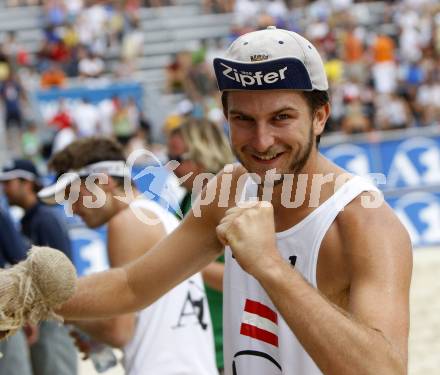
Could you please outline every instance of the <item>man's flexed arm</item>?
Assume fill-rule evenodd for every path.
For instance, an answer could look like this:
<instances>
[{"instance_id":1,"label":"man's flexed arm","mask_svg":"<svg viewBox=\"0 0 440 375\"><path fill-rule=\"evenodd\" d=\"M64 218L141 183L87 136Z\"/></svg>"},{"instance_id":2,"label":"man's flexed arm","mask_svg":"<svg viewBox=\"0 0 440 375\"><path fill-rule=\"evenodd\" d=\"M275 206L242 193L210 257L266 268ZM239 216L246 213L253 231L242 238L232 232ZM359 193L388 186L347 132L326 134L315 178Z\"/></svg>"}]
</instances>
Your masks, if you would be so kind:
<instances>
[{"instance_id":1,"label":"man's flexed arm","mask_svg":"<svg viewBox=\"0 0 440 375\"><path fill-rule=\"evenodd\" d=\"M139 310L151 304L169 290L214 260L222 252L222 246L216 236L215 228L218 222L215 206L211 207L205 206L201 212L201 217L195 217L193 213L189 213L178 227L143 256L121 268L116 268L79 279L76 294L57 312L66 318L72 320L104 318ZM217 188L214 180L212 189Z\"/></svg>"},{"instance_id":2,"label":"man's flexed arm","mask_svg":"<svg viewBox=\"0 0 440 375\"><path fill-rule=\"evenodd\" d=\"M341 240L349 274L350 286L348 312L334 305L312 286L287 262L280 257L273 236L273 208L265 202L255 209L243 210L230 210L218 228L219 238L230 245L236 259L244 269L258 280L304 348L326 375L399 374L406 374L409 318L409 290L412 262L410 241L406 232L387 206L360 213L355 200L337 219L337 225L343 228Z\"/></svg>"}]
</instances>

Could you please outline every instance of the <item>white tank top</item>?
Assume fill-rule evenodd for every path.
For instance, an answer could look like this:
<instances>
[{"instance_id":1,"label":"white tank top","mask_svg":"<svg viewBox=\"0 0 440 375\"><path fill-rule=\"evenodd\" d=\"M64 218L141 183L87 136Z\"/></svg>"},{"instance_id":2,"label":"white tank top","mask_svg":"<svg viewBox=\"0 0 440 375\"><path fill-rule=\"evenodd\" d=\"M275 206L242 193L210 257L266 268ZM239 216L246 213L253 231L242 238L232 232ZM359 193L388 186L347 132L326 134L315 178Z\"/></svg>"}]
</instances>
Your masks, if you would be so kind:
<instances>
[{"instance_id":1,"label":"white tank top","mask_svg":"<svg viewBox=\"0 0 440 375\"><path fill-rule=\"evenodd\" d=\"M232 256L230 248L225 248L224 301L224 355L226 375L323 375L320 370L301 345L256 279L244 272ZM277 246L283 258L294 264L296 269L316 288L316 269L320 245L327 231L340 211L363 191L379 191L376 187L369 182L359 177L354 177L342 186L326 201L299 223L282 232L276 233ZM244 199L248 200L252 197L256 197L257 186L248 179L244 193Z\"/></svg>"},{"instance_id":2,"label":"white tank top","mask_svg":"<svg viewBox=\"0 0 440 375\"><path fill-rule=\"evenodd\" d=\"M153 304L138 313L134 337L124 349L124 355L123 364L127 375L209 375L218 374L216 367L212 327L203 281L200 273L197 273L168 292ZM132 202L131 207L142 208L153 212L160 219L168 234L177 227L178 221L173 215L154 202L146 199L140 199Z\"/></svg>"}]
</instances>

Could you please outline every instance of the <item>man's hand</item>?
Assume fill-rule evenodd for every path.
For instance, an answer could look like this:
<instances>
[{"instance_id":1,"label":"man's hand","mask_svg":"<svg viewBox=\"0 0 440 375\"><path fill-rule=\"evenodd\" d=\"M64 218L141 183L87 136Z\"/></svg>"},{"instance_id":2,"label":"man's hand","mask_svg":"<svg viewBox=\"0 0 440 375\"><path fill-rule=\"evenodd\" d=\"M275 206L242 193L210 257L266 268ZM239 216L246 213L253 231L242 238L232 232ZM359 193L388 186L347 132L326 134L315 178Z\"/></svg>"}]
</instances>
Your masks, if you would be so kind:
<instances>
[{"instance_id":1,"label":"man's hand","mask_svg":"<svg viewBox=\"0 0 440 375\"><path fill-rule=\"evenodd\" d=\"M230 246L235 258L243 269L250 274L256 277L256 275L267 267L271 259L276 259L280 257L276 246L273 206L269 202L263 201L261 202L253 202L249 205L231 208L226 211L225 215L217 227L217 235L220 242L226 246Z\"/></svg>"}]
</instances>

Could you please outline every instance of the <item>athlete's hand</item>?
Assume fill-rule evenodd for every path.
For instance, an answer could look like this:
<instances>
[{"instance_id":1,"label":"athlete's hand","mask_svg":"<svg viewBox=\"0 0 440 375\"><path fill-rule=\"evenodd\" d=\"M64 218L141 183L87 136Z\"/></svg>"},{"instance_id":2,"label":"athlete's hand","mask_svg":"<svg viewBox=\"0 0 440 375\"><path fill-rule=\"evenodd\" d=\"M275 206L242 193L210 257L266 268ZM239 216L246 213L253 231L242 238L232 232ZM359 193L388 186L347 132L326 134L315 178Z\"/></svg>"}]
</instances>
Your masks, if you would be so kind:
<instances>
[{"instance_id":1,"label":"athlete's hand","mask_svg":"<svg viewBox=\"0 0 440 375\"><path fill-rule=\"evenodd\" d=\"M220 242L226 246L230 246L236 260L245 271L257 278L259 273L263 271L270 265L272 260L280 258L276 245L274 217L272 205L268 202L262 201L245 206L235 207L228 209L217 227L217 236Z\"/></svg>"}]
</instances>

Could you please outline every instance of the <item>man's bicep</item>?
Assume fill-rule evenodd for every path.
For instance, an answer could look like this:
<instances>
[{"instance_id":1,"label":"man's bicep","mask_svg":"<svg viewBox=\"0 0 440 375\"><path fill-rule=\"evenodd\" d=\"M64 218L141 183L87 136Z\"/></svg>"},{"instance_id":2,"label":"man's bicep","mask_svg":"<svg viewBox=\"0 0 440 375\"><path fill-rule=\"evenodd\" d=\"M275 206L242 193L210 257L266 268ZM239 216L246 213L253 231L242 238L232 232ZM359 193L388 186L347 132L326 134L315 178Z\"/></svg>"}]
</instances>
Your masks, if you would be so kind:
<instances>
[{"instance_id":1,"label":"man's bicep","mask_svg":"<svg viewBox=\"0 0 440 375\"><path fill-rule=\"evenodd\" d=\"M349 309L355 318L367 326L380 332L390 344L400 352L402 356L407 357L407 353L409 322L409 291L412 267L412 256L410 240L405 230L397 220L385 217L381 224L374 224L369 226L372 232L363 234L351 245L357 249L350 262L351 274L350 288Z\"/></svg>"}]
</instances>

